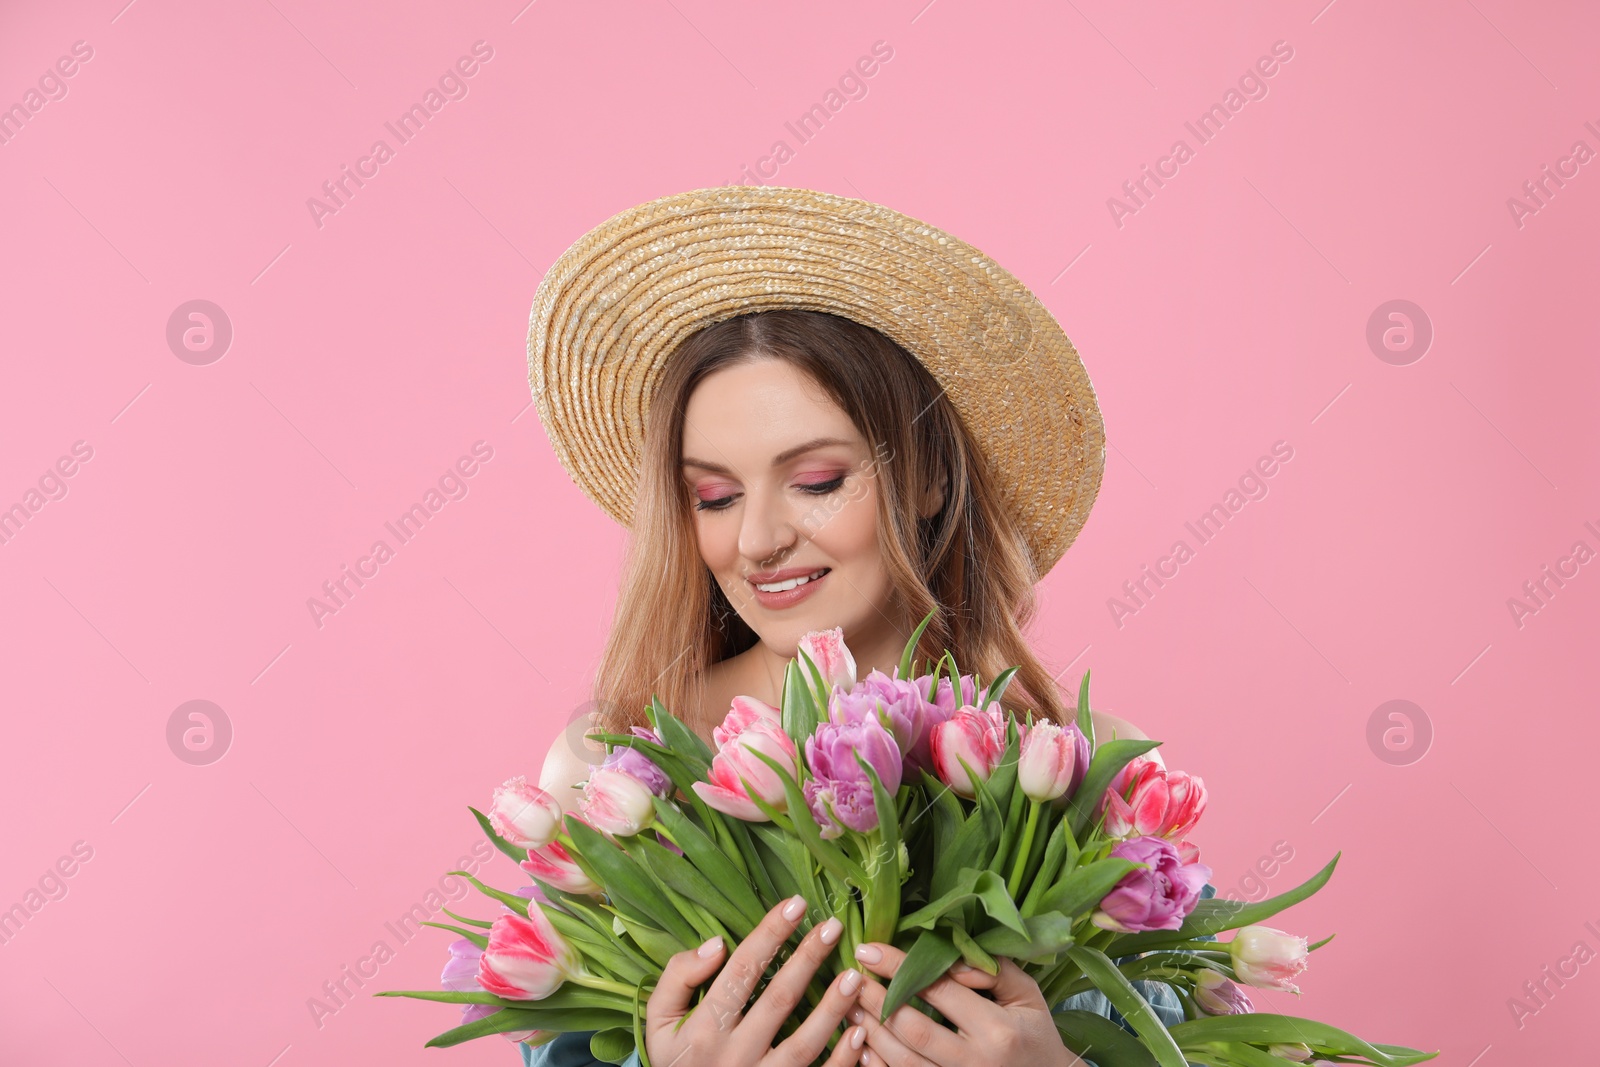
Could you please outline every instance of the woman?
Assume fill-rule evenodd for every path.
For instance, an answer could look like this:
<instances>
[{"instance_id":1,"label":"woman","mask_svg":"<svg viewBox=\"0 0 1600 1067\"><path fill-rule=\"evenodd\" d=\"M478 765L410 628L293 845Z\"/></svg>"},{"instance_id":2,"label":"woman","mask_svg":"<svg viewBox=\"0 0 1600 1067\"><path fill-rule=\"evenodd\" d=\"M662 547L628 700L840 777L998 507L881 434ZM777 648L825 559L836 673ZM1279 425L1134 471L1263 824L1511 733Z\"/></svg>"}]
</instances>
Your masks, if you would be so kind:
<instances>
[{"instance_id":1,"label":"woman","mask_svg":"<svg viewBox=\"0 0 1600 1067\"><path fill-rule=\"evenodd\" d=\"M1006 706L1068 722L1062 692L1021 636L1034 611L1034 585L1073 540L1097 491L1104 454L1099 412L1076 352L1044 307L1017 281L967 244L880 206L802 190L736 187L679 194L626 211L578 241L548 273L535 302L529 339L534 395L559 458L584 491L633 532L610 637L596 675L597 713L573 722L549 749L540 783L567 807L601 753L582 734L644 724L643 707L656 695L707 740L737 694L779 705L783 670L805 632L841 626L862 675L892 671L917 620L938 608L917 650L924 663L948 647L964 669L989 677L1018 664ZM877 944L844 976L781 1051L789 1062L810 1063L840 1025L848 1025L828 1063L980 1065L1023 1057L1040 1067L1084 1063L1063 1046L1038 985L1008 960L998 976L955 971L922 993L956 1028L938 1024L909 1005L880 1025L875 1010L902 954ZM743 945L681 953L666 969L646 1009L646 1046L655 1065L758 1063L837 933L836 922L815 925L760 998L747 1005L749 988L798 923L777 907ZM526 1063L549 1067L590 1062L585 1034L522 1050ZM1096 736L1145 737L1128 722L1095 712ZM1169 1023L1183 1018L1175 999L1153 982L1144 988ZM1075 996L1070 1005L1116 1017L1101 995ZM708 999L680 1026L697 988L710 981Z\"/></svg>"}]
</instances>

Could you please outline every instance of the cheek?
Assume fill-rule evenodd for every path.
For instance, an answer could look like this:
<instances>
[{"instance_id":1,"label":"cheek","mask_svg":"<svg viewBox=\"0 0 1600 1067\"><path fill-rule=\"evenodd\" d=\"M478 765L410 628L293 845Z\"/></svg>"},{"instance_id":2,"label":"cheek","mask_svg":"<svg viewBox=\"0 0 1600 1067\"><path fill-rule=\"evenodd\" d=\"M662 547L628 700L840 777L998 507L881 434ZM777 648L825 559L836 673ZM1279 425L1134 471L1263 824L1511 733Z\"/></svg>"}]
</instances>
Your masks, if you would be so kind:
<instances>
[{"instance_id":1,"label":"cheek","mask_svg":"<svg viewBox=\"0 0 1600 1067\"><path fill-rule=\"evenodd\" d=\"M877 537L877 502L874 494L867 492L847 501L813 536L813 540L828 556L864 575L874 570L883 570Z\"/></svg>"}]
</instances>

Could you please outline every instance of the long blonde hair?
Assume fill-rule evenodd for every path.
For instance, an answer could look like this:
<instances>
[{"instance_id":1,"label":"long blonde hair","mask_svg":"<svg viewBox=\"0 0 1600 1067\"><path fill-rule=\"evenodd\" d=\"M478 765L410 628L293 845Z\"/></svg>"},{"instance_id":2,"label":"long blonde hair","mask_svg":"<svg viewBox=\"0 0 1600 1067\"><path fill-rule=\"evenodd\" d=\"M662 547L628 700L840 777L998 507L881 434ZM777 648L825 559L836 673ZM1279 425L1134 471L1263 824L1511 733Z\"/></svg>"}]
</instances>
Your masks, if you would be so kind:
<instances>
[{"instance_id":1,"label":"long blonde hair","mask_svg":"<svg viewBox=\"0 0 1600 1067\"><path fill-rule=\"evenodd\" d=\"M634 517L612 627L597 670L594 693L599 728L619 734L646 723L645 710L652 696L706 737L714 723L701 721L706 668L755 645L758 635L739 617L699 554L688 488L681 478L682 436L687 401L700 381L723 367L764 358L786 360L810 376L847 414L878 458L879 545L899 602L908 612L905 631L938 606L914 653L922 670L948 648L963 671L990 680L1008 666L1019 665L1003 704L1060 722L1070 721L1061 690L1032 652L1022 632L1035 615L1035 568L1013 512L1004 505L979 449L936 380L912 355L879 331L842 317L816 311L776 310L736 316L699 330L676 347L656 385L649 409ZM945 486L944 506L925 520L918 515L919 487L936 487Z\"/></svg>"}]
</instances>

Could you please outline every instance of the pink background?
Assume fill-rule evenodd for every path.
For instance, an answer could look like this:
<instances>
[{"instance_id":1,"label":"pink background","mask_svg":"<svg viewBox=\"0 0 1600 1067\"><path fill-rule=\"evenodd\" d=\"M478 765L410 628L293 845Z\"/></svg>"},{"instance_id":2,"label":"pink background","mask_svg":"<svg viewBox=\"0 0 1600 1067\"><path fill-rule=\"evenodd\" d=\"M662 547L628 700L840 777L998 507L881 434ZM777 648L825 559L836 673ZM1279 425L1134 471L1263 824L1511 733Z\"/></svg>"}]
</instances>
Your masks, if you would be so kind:
<instances>
[{"instance_id":1,"label":"pink background","mask_svg":"<svg viewBox=\"0 0 1600 1067\"><path fill-rule=\"evenodd\" d=\"M737 181L782 139L794 153L767 181L865 197L928 221L986 250L1043 297L1083 353L1104 410L1110 447L1099 503L1077 543L1044 582L1036 648L1070 680L1091 667L1097 703L1164 739L1167 763L1203 774L1213 800L1199 840L1225 894L1257 897L1294 886L1343 849L1332 883L1276 924L1333 943L1315 953L1301 999L1259 994L1258 1007L1311 1015L1377 1040L1443 1050L1439 1065L1569 1062L1600 997L1592 801L1582 760L1593 750L1600 565L1589 561L1520 625L1507 601L1580 542L1600 550L1594 298L1600 163L1588 162L1521 225L1506 202L1600 128L1595 13L1576 3L1244 3L1139 10L1120 4L573 2L409 4L8 3L0 17L0 106L19 102L78 40L94 53L0 145L6 252L0 259L0 507L19 503L79 440L93 452L0 548L5 722L0 907L23 902L59 860L74 873L0 948L0 1061L21 1064L515 1063L501 1039L425 1054L456 1008L367 996L376 989L435 988L451 935L429 928L402 944L386 926L422 900L481 838L467 810L510 774L535 774L550 739L581 701L611 613L624 534L566 479L529 405L523 336L540 274L574 239L618 210L665 193ZM424 530L319 627L307 605L479 440L494 452ZM206 366L179 360L165 338L169 316L192 299L214 301L233 325L231 347ZM408 144L384 130L481 39L494 53ZM1294 454L1207 545L1185 530L1281 440ZM1185 129L1281 40L1293 52L1209 144ZM1396 298L1421 306L1433 344L1380 360L1365 336L1370 315ZM168 744L168 720L191 699L220 706L233 732L189 764ZM894 52L804 145L787 129L880 40ZM306 203L382 137L395 154L320 227ZM1137 612L1116 619L1107 602L1182 537L1196 552ZM1119 226L1106 202L1183 138L1194 155ZM394 956L319 1025L308 1002L383 940ZM1387 700L1413 701L1409 746L1369 743L1369 720ZM1535 1002L1523 986L1564 965L1568 977ZM509 888L523 875L496 856L490 879ZM451 908L491 917L495 907L475 894Z\"/></svg>"}]
</instances>

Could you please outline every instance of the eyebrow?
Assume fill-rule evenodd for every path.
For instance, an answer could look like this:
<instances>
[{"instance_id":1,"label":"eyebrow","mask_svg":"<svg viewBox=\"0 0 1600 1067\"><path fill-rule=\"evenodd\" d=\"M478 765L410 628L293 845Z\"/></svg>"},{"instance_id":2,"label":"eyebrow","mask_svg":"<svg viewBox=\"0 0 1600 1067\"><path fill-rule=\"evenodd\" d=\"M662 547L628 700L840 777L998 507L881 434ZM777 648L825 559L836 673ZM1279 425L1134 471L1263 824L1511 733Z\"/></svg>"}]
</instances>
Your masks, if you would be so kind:
<instances>
[{"instance_id":1,"label":"eyebrow","mask_svg":"<svg viewBox=\"0 0 1600 1067\"><path fill-rule=\"evenodd\" d=\"M840 438L824 436L816 438L785 450L774 457L772 466L777 467L794 458L807 452L830 445L849 445L853 443ZM686 457L682 461L683 467L692 467L732 476L732 471L721 465Z\"/></svg>"}]
</instances>

